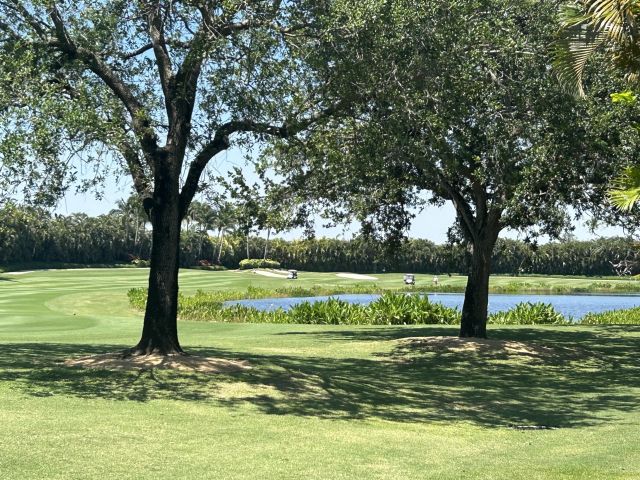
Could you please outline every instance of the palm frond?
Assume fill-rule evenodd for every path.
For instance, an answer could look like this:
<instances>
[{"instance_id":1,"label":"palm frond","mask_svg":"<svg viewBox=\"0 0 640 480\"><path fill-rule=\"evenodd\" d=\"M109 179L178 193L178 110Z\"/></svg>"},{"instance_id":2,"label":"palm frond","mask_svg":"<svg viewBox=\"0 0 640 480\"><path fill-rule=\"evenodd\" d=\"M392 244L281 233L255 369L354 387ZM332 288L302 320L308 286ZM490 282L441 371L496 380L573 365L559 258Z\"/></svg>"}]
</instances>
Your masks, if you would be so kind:
<instances>
[{"instance_id":1,"label":"palm frond","mask_svg":"<svg viewBox=\"0 0 640 480\"><path fill-rule=\"evenodd\" d=\"M561 83L569 90L584 95L582 84L583 72L588 61L598 48L607 43L624 47L635 43L637 39L636 19L640 10L640 0L584 0L581 4L568 7L563 10L561 15L562 23L562 29L554 51L554 67Z\"/></svg>"},{"instance_id":2,"label":"palm frond","mask_svg":"<svg viewBox=\"0 0 640 480\"><path fill-rule=\"evenodd\" d=\"M580 23L576 23L562 30L562 37L557 40L554 47L554 55L553 65L556 71L561 84L570 92L577 92L580 96L584 96L583 83L583 76L586 65L588 61L598 49L606 42L607 38L605 34L594 29L587 23L584 22Z\"/></svg>"},{"instance_id":3,"label":"palm frond","mask_svg":"<svg viewBox=\"0 0 640 480\"><path fill-rule=\"evenodd\" d=\"M613 186L608 193L612 203L622 210L630 210L640 199L640 166L632 166L625 169L621 175L614 180Z\"/></svg>"},{"instance_id":4,"label":"palm frond","mask_svg":"<svg viewBox=\"0 0 640 480\"><path fill-rule=\"evenodd\" d=\"M634 39L637 35L637 17L640 4L639 0L592 0L584 2L587 13L591 16L591 22L594 28L605 32L615 43L624 43Z\"/></svg>"}]
</instances>

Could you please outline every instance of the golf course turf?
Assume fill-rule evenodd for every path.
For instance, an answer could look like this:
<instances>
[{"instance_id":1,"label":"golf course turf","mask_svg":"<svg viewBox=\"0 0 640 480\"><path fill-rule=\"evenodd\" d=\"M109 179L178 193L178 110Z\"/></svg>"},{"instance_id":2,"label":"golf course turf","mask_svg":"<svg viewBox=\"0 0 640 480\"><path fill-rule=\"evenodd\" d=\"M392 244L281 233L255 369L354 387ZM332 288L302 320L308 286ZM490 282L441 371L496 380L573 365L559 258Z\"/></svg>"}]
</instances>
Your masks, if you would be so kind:
<instances>
[{"instance_id":1,"label":"golf course turf","mask_svg":"<svg viewBox=\"0 0 640 480\"><path fill-rule=\"evenodd\" d=\"M210 323L179 321L181 345L191 354L246 361L251 368L239 372L210 374L167 370L126 371L85 369L63 365L68 358L121 350L134 344L140 335L142 315L128 306L127 289L146 286L147 269L87 269L0 275L0 479L176 478L263 479L640 479L640 326L489 327L489 337L533 347L529 350L481 348L428 348L406 338L457 335L457 328L436 326L378 327ZM181 292L222 288L239 290L250 286L273 288L290 285L287 281L240 272L181 271ZM297 285L332 284L351 285L358 281L324 273L301 272ZM518 278L517 282L591 284L594 279ZM402 274L382 274L376 284L401 287ZM464 277L440 278L442 283L464 282ZM432 275L417 276L417 282L430 282ZM494 282L514 282L514 278L494 278Z\"/></svg>"}]
</instances>

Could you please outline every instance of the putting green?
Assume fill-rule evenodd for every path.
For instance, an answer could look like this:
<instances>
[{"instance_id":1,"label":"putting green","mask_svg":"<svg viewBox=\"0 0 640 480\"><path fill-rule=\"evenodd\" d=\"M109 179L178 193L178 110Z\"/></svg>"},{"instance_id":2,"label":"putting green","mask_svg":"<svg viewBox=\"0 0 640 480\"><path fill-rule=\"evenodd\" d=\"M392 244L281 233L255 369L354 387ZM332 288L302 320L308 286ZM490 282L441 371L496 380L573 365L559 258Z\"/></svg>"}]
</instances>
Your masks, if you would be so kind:
<instances>
[{"instance_id":1,"label":"putting green","mask_svg":"<svg viewBox=\"0 0 640 480\"><path fill-rule=\"evenodd\" d=\"M87 370L65 367L61 362L70 357L112 351L134 344L141 331L141 314L128 309L126 290L146 285L146 269L88 269L0 275L0 478L23 479L151 478L396 479L640 479L640 347L640 327L491 327L491 338L515 340L546 347L548 355L512 355L503 351L488 352L406 349L401 338L455 334L457 329L434 326L405 327L219 324L180 321L181 342L192 353L249 361L251 371L212 375L164 371L138 372ZM181 272L181 288L186 294L199 289L291 286L287 280L234 272L189 271ZM351 284L357 281L332 274L302 272L296 285L310 286L316 283ZM402 274L383 274L376 284L400 287ZM547 281L588 285L593 279L557 279ZM441 282L464 283L464 277L446 277ZM545 426L553 429L517 429L513 426ZM431 282L431 276L417 276L418 282ZM518 282L548 280L518 278ZM505 276L494 281L514 281Z\"/></svg>"}]
</instances>

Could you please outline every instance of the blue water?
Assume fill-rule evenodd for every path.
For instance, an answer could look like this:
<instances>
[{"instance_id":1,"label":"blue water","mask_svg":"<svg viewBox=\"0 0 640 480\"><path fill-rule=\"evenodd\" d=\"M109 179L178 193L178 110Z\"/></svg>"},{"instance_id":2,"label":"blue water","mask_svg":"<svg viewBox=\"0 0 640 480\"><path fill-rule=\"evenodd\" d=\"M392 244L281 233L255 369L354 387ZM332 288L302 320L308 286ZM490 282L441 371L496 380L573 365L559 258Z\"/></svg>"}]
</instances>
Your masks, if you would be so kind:
<instances>
[{"instance_id":1,"label":"blue water","mask_svg":"<svg viewBox=\"0 0 640 480\"><path fill-rule=\"evenodd\" d=\"M610 310L631 308L640 305L640 295L631 294L627 295L588 294L568 295L511 294L489 294L489 313L507 310L522 302L540 302L552 304L556 310L566 316L578 319L590 312L600 312ZM276 298L253 300L243 300L224 302L228 306L236 304L252 307L265 311L271 311L281 308L286 311L291 307L302 302L311 302L322 301L333 298L356 304L367 304L377 299L380 295L364 294L346 294L344 295L292 298ZM429 293L428 297L430 301L440 303L446 306L462 308L464 295L460 293Z\"/></svg>"}]
</instances>

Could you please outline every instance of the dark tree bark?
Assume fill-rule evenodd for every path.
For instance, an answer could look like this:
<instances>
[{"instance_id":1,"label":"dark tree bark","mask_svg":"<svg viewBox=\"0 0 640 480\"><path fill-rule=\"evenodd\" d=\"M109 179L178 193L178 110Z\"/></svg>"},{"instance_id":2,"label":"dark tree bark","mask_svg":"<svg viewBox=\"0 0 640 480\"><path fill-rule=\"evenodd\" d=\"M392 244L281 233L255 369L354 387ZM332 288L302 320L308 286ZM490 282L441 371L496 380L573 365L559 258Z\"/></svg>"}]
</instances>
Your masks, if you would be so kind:
<instances>
[{"instance_id":1,"label":"dark tree bark","mask_svg":"<svg viewBox=\"0 0 640 480\"><path fill-rule=\"evenodd\" d=\"M133 355L145 355L155 353L164 355L184 353L179 343L177 329L178 283L181 213L179 198L178 176L173 167L169 166L157 172L154 195L150 214L153 230L148 294L142 334L139 343L126 353Z\"/></svg>"},{"instance_id":2,"label":"dark tree bark","mask_svg":"<svg viewBox=\"0 0 640 480\"><path fill-rule=\"evenodd\" d=\"M459 337L468 337L487 338L486 327L488 315L487 306L488 308L489 279L491 268L491 255L495 244L495 240L487 239L482 239L472 243L472 252L468 278L462 310L461 323Z\"/></svg>"},{"instance_id":3,"label":"dark tree bark","mask_svg":"<svg viewBox=\"0 0 640 480\"><path fill-rule=\"evenodd\" d=\"M460 192L447 182L443 182L456 209L459 224L472 249L468 278L462 310L459 337L464 338L470 337L487 338L487 333L489 278L491 271L491 263L492 253L501 228L501 210L498 206L492 208L489 204L487 192L474 176L470 175L472 187L473 208Z\"/></svg>"}]
</instances>

